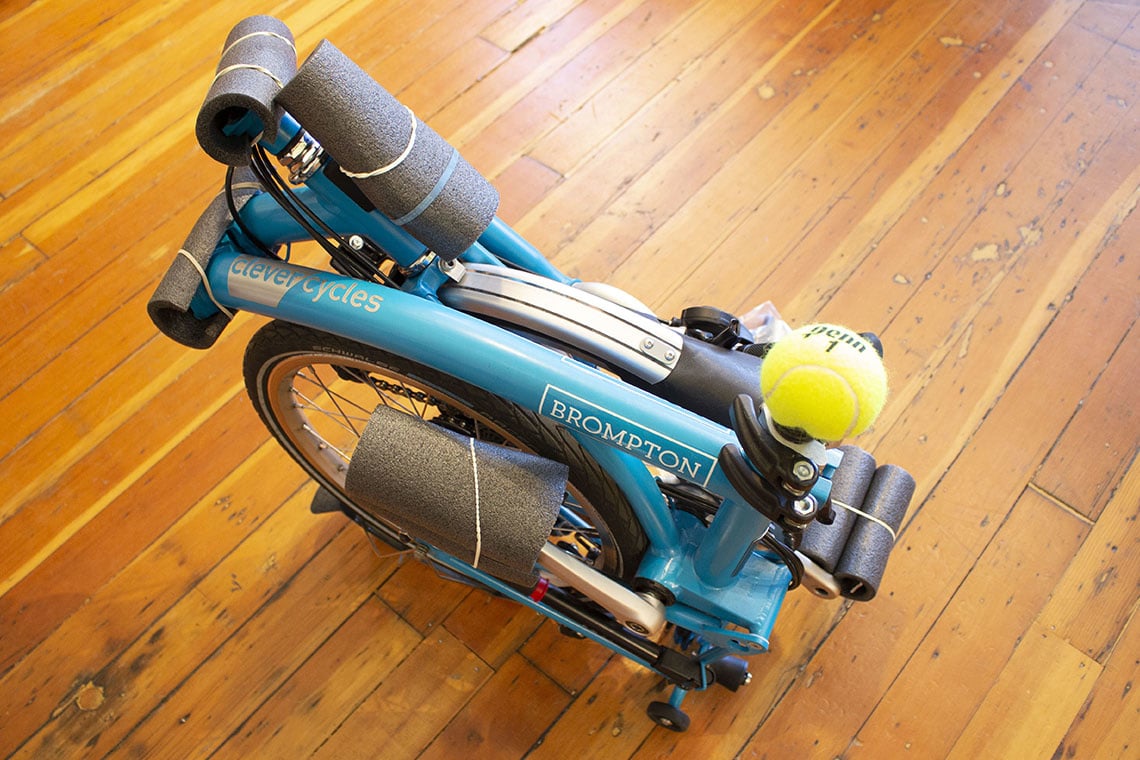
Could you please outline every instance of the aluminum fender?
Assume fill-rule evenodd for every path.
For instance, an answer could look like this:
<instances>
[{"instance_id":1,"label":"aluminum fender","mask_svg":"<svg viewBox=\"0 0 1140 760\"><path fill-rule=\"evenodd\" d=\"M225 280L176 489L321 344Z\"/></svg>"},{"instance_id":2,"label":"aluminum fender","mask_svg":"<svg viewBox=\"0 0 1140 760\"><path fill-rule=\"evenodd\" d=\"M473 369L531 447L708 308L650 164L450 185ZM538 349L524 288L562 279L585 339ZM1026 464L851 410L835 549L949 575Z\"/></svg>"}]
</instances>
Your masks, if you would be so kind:
<instances>
[{"instance_id":1,"label":"aluminum fender","mask_svg":"<svg viewBox=\"0 0 1140 760\"><path fill-rule=\"evenodd\" d=\"M482 265L467 265L459 282L440 291L442 302L462 311L476 314L547 336L580 349L651 384L664 380L676 366L681 353L683 339L681 334L654 318L591 292L522 271Z\"/></svg>"}]
</instances>

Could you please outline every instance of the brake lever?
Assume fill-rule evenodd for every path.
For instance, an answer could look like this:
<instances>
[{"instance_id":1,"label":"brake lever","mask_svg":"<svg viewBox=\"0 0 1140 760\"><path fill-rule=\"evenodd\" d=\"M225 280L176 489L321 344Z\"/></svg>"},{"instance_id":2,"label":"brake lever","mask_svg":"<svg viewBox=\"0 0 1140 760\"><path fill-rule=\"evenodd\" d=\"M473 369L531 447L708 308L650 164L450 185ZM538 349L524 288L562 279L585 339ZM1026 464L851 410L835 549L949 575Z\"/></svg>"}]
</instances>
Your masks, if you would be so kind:
<instances>
[{"instance_id":1,"label":"brake lever","mask_svg":"<svg viewBox=\"0 0 1140 760\"><path fill-rule=\"evenodd\" d=\"M802 496L811 490L821 473L816 463L802 454L780 443L758 416L752 396L740 394L735 399L730 410L730 422L745 454L756 470L767 480L776 484L793 496Z\"/></svg>"}]
</instances>

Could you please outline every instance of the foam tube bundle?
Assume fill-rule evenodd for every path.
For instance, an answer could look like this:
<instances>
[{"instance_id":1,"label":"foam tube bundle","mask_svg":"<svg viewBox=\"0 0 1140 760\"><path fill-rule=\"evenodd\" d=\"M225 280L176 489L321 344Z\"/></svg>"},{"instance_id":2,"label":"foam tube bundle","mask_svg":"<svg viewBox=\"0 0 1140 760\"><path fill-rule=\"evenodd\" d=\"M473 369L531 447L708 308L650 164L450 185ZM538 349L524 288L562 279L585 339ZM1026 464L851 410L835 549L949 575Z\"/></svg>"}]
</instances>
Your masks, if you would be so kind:
<instances>
[{"instance_id":1,"label":"foam tube bundle","mask_svg":"<svg viewBox=\"0 0 1140 760\"><path fill-rule=\"evenodd\" d=\"M278 96L277 102L284 106L356 183L375 207L446 261L454 259L471 246L492 221L500 200L496 189L449 144L326 39L319 44Z\"/></svg>"},{"instance_id":2,"label":"foam tube bundle","mask_svg":"<svg viewBox=\"0 0 1140 760\"><path fill-rule=\"evenodd\" d=\"M219 311L205 318L196 316L190 309L191 301L202 286L203 276L198 267L205 271L218 243L232 221L223 192L216 196L196 222L178 254L167 270L147 305L148 315L159 330L172 339L191 348L206 349L213 345L232 317ZM252 195L261 191L256 179L248 167L234 171L233 186L235 206L240 210ZM186 256L197 262L197 268Z\"/></svg>"},{"instance_id":3,"label":"foam tube bundle","mask_svg":"<svg viewBox=\"0 0 1140 760\"><path fill-rule=\"evenodd\" d=\"M427 542L507 582L529 587L538 581L534 566L553 526L564 497L568 466L520 451L475 440L382 405L374 411L351 458L344 490L362 507L397 525L414 537Z\"/></svg>"},{"instance_id":4,"label":"foam tube bundle","mask_svg":"<svg viewBox=\"0 0 1140 760\"><path fill-rule=\"evenodd\" d=\"M877 522L859 516L852 530L834 573L844 596L859 601L868 601L875 596L895 540L892 531L897 534L915 489L915 480L904 468L888 464L878 468L868 490L862 510L890 526L890 530Z\"/></svg>"},{"instance_id":5,"label":"foam tube bundle","mask_svg":"<svg viewBox=\"0 0 1140 760\"><path fill-rule=\"evenodd\" d=\"M836 505L834 520L830 526L814 521L805 530L799 550L828 572L833 573L857 519L857 514ZM862 505L876 471L876 462L873 456L857 446L848 445L840 447L843 457L832 479L831 497L833 502L837 501L854 508L862 510Z\"/></svg>"},{"instance_id":6,"label":"foam tube bundle","mask_svg":"<svg viewBox=\"0 0 1140 760\"><path fill-rule=\"evenodd\" d=\"M273 103L280 89L297 72L296 52L292 34L285 24L273 17L261 15L247 18L237 24L228 35L213 83L199 112L196 124L196 135L203 150L218 162L233 166L248 164L250 144L247 136L224 134L223 127L232 119L250 112L260 120L266 137L271 140L275 138L282 110Z\"/></svg>"}]
</instances>

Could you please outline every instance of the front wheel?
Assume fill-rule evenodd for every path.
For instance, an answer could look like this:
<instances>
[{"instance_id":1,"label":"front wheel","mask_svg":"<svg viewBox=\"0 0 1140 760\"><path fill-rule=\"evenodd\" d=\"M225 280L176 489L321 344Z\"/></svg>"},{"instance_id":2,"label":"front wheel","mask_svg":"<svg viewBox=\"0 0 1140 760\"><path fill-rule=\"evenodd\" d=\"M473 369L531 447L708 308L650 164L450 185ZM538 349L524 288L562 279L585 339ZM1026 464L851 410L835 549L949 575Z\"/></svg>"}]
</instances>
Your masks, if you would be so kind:
<instances>
[{"instance_id":1,"label":"front wheel","mask_svg":"<svg viewBox=\"0 0 1140 760\"><path fill-rule=\"evenodd\" d=\"M259 416L284 449L322 486L337 496L351 514L391 541L403 533L400 527L370 513L347 496L344 485L348 464L366 423L377 405L384 405L471 437L510 446L568 465L568 489L550 539L610 576L630 580L646 547L646 538L628 502L616 484L564 429L509 401L426 366L370 346L290 323L270 322L256 333L245 350L244 375L247 391Z\"/></svg>"}]
</instances>

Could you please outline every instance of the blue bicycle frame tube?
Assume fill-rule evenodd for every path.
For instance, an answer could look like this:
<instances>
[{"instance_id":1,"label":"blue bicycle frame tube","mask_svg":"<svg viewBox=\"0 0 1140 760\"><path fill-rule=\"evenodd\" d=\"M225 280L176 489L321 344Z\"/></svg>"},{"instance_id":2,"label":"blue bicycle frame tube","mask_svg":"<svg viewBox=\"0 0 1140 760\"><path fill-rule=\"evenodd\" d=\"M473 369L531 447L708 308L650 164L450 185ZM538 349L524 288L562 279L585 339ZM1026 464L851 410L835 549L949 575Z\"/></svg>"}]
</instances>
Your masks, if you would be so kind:
<instances>
[{"instance_id":1,"label":"blue bicycle frame tube","mask_svg":"<svg viewBox=\"0 0 1140 760\"><path fill-rule=\"evenodd\" d=\"M768 522L739 498L717 465L717 456L723 445L737 442L734 432L611 377L586 364L434 301L379 285L261 257L240 254L225 243L217 250L207 270L212 292L222 304L326 331L382 348L485 389L559 423L583 440L592 440L591 452L608 464L621 464L604 447L628 458L634 457L708 489L725 499L710 529L690 529L688 541L676 541L671 515L662 500L631 499L652 544L640 571L674 591L679 601L708 614L745 625L758 635L775 621L753 618L758 603L755 586L737 589L740 568L754 563L753 545ZM762 609L778 608L789 576L784 566L764 560L764 588L783 588L766 592ZM641 494L648 492L647 471L638 479L628 465L613 468L622 484ZM830 484L821 478L819 498L825 500Z\"/></svg>"}]
</instances>

